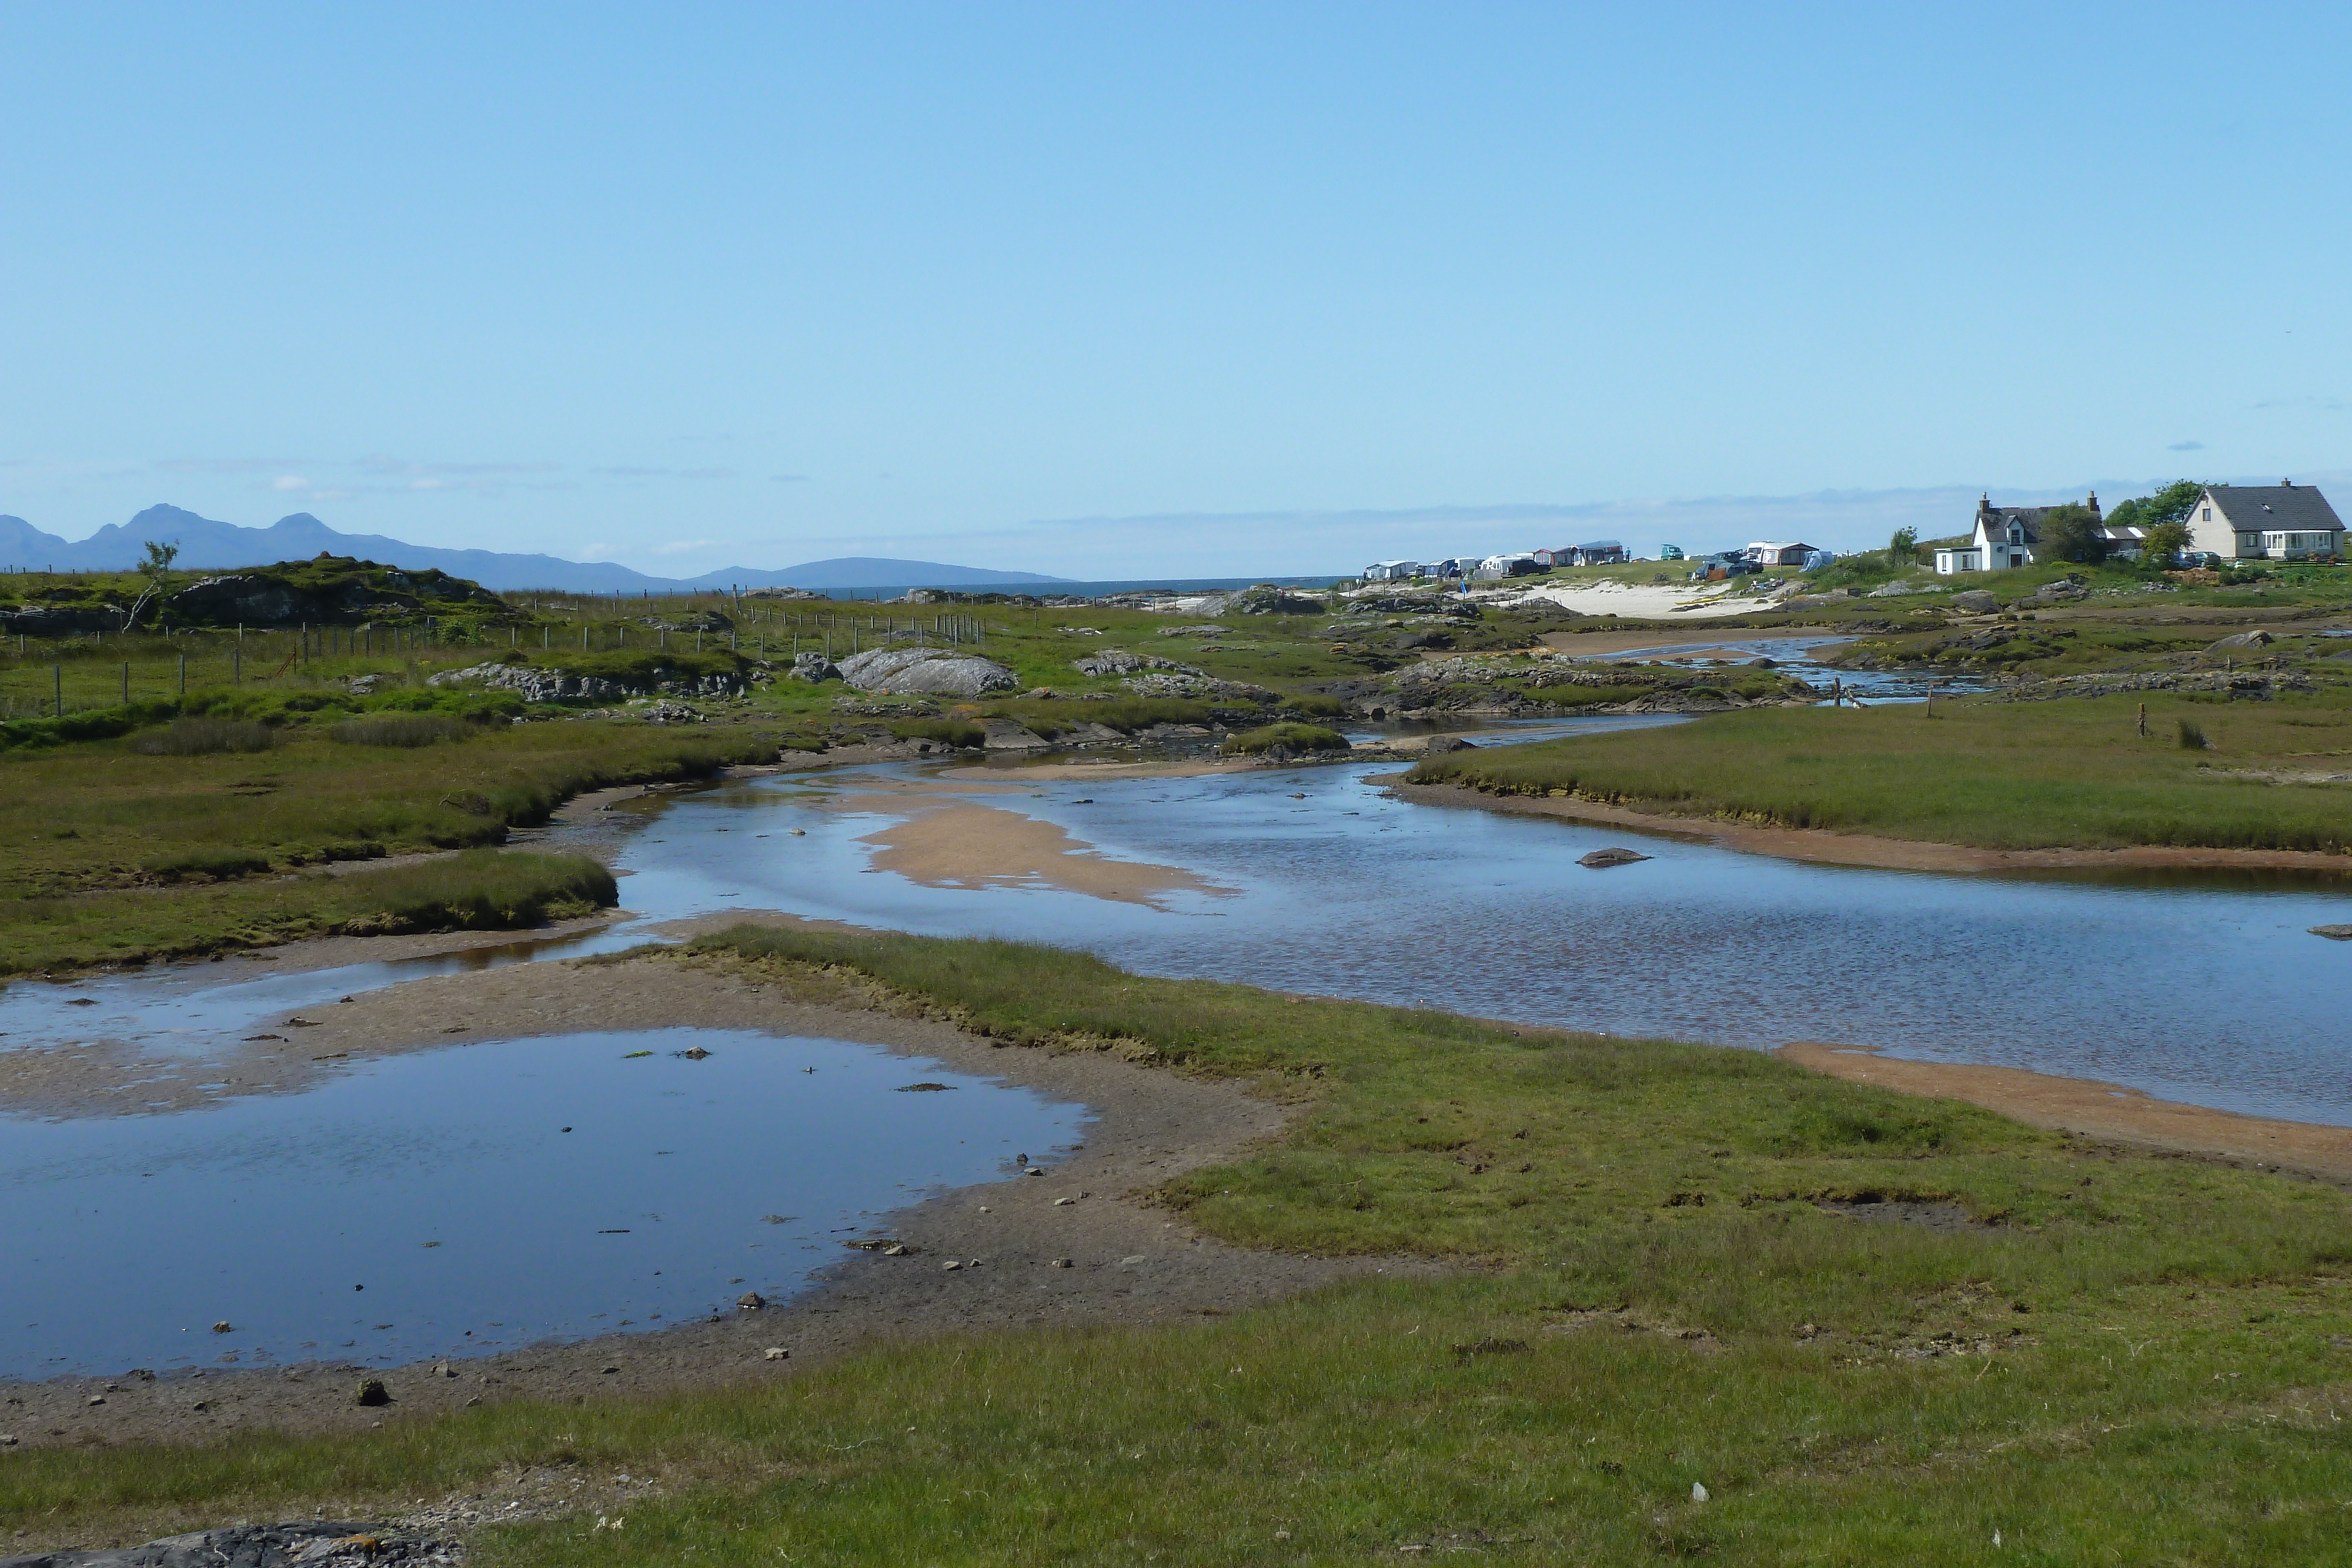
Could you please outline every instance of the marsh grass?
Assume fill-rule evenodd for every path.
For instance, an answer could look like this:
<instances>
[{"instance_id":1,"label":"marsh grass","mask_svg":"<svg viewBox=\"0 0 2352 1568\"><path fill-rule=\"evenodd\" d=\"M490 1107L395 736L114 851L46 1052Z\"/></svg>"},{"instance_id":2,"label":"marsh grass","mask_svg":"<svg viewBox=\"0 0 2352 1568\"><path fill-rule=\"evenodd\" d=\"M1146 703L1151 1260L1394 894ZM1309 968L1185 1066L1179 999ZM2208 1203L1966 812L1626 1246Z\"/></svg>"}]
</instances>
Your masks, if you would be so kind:
<instances>
[{"instance_id":1,"label":"marsh grass","mask_svg":"<svg viewBox=\"0 0 2352 1568\"><path fill-rule=\"evenodd\" d=\"M1423 1551L1526 1564L1699 1556L1740 1564L2336 1561L2349 1484L2352 1202L2328 1187L2034 1132L1976 1109L1817 1078L1756 1053L1524 1030L1448 1015L1128 975L1085 956L992 943L745 928L700 942L688 961L739 971L785 997L937 1013L1016 1048L1116 1051L1166 1070L1241 1077L1302 1107L1287 1135L1238 1161L1175 1179L1159 1196L1208 1232L1246 1246L1451 1258L1470 1267L1446 1279L1364 1279L1233 1317L1170 1312L1156 1326L992 1332L887 1344L763 1386L564 1406L509 1403L329 1440L253 1434L167 1450L23 1452L0 1468L0 1521L51 1536L162 1532L227 1517L400 1508L415 1498L479 1490L521 1470L557 1477L583 1511L481 1533L479 1560L500 1564L814 1561L886 1564L1353 1563ZM1872 1197L1956 1205L1972 1218L1955 1229L1849 1218L1814 1201ZM661 1495L621 1500L618 1473L658 1480Z\"/></svg>"},{"instance_id":2,"label":"marsh grass","mask_svg":"<svg viewBox=\"0 0 2352 1568\"><path fill-rule=\"evenodd\" d=\"M2352 700L2334 691L2218 707L2160 693L2030 703L1969 699L1937 703L1932 717L1917 704L1861 709L1781 708L1715 715L1688 724L1459 753L1423 760L1408 775L1415 782L1454 782L1497 794L1570 796L1665 814L2002 848L2171 845L2341 852L2352 847L2352 813L2341 787L2273 781L2252 771L2267 761L2290 773L2352 747ZM2167 718L2226 741L2232 767L2225 771L2195 750L2138 735L2136 706L2144 695L2154 737L2164 736Z\"/></svg>"},{"instance_id":3,"label":"marsh grass","mask_svg":"<svg viewBox=\"0 0 2352 1568\"><path fill-rule=\"evenodd\" d=\"M1273 752L1299 753L1349 750L1350 744L1344 735L1326 727L1298 722L1282 722L1233 734L1221 744L1220 750L1228 755L1256 755Z\"/></svg>"},{"instance_id":4,"label":"marsh grass","mask_svg":"<svg viewBox=\"0 0 2352 1568\"><path fill-rule=\"evenodd\" d=\"M191 757L227 753L256 753L267 751L276 743L275 732L264 723L230 717L202 716L176 717L160 727L135 736L130 748L143 755Z\"/></svg>"},{"instance_id":5,"label":"marsh grass","mask_svg":"<svg viewBox=\"0 0 2352 1568\"><path fill-rule=\"evenodd\" d=\"M498 846L511 827L539 822L572 793L614 784L704 777L729 763L772 758L774 738L747 726L682 735L641 726L591 721L469 727L466 744L401 747L338 744L314 725L284 726L269 753L144 757L121 739L0 752L0 974L205 952L313 934L368 911L347 906L331 885L304 877L250 885L204 879L403 852Z\"/></svg>"},{"instance_id":6,"label":"marsh grass","mask_svg":"<svg viewBox=\"0 0 2352 1568\"><path fill-rule=\"evenodd\" d=\"M464 719L446 714L412 713L380 713L335 723L328 732L333 739L343 744L391 747L412 748L433 745L437 742L460 740L478 731Z\"/></svg>"}]
</instances>

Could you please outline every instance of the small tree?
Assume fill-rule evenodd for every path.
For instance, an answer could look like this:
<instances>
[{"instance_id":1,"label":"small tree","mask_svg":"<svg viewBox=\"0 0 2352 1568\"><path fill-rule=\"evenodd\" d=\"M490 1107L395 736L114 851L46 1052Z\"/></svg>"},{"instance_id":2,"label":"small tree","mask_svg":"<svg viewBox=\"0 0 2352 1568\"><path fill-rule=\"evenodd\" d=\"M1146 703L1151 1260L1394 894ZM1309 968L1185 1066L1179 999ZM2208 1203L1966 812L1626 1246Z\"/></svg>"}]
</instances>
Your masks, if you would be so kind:
<instances>
[{"instance_id":1,"label":"small tree","mask_svg":"<svg viewBox=\"0 0 2352 1568\"><path fill-rule=\"evenodd\" d=\"M136 569L147 580L142 591L124 618L124 629L128 630L135 625L141 613L166 590L170 570L179 552L179 546L170 542L144 541L144 558Z\"/></svg>"},{"instance_id":2,"label":"small tree","mask_svg":"<svg viewBox=\"0 0 2352 1568\"><path fill-rule=\"evenodd\" d=\"M2154 570L2171 570L2189 543L2189 530L2183 522L2176 519L2158 523L2148 528L2143 546L2143 563Z\"/></svg>"},{"instance_id":3,"label":"small tree","mask_svg":"<svg viewBox=\"0 0 2352 1568\"><path fill-rule=\"evenodd\" d=\"M2094 564L2104 560L2107 553L2107 541L2098 521L2089 508L2074 502L2048 508L2042 515L2039 526L2041 556L2043 559Z\"/></svg>"},{"instance_id":4,"label":"small tree","mask_svg":"<svg viewBox=\"0 0 2352 1568\"><path fill-rule=\"evenodd\" d=\"M1888 549L1888 559L1891 566L1907 565L1915 562L1918 540L1916 528L1905 527L1895 530L1891 538Z\"/></svg>"}]
</instances>

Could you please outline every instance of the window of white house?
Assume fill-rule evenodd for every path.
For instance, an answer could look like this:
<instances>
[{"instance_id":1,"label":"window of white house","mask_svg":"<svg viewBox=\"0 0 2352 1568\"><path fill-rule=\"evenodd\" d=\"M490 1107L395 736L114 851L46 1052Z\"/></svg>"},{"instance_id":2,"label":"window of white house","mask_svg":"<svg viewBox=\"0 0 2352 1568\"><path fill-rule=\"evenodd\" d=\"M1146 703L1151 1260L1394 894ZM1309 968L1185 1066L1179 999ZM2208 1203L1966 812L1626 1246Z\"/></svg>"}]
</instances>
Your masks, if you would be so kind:
<instances>
[{"instance_id":1,"label":"window of white house","mask_svg":"<svg viewBox=\"0 0 2352 1568\"><path fill-rule=\"evenodd\" d=\"M2212 510L2210 507L2207 507L2202 509L2201 520L2209 522L2212 519Z\"/></svg>"}]
</instances>

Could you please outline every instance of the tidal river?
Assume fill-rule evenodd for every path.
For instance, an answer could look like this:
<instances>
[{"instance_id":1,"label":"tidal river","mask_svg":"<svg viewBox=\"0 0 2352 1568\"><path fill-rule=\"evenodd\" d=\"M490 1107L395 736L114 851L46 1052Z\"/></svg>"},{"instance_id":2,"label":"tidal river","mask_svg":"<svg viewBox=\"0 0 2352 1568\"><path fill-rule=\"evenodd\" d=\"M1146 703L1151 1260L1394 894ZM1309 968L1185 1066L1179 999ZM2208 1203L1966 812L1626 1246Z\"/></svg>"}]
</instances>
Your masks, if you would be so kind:
<instances>
[{"instance_id":1,"label":"tidal river","mask_svg":"<svg viewBox=\"0 0 2352 1568\"><path fill-rule=\"evenodd\" d=\"M193 966L0 990L0 1053L85 1049L191 1064L299 1010L432 974L618 948L656 936L662 922L740 908L943 935L984 935L1080 947L1132 968L1616 1033L1761 1047L1810 1040L2109 1081L2173 1100L2269 1116L2352 1125L2352 948L2306 933L2352 917L2342 891L2275 878L2139 884L1872 871L1791 863L1683 841L1391 799L1378 780L1394 762L1160 777L1105 768L922 764L740 779L637 809L616 862L627 917L596 936L431 958L277 974L255 963ZM786 1295L877 1216L944 1188L1009 1175L1016 1152L1049 1159L1084 1136L1086 1110L849 1041L673 1031L494 1040L339 1064L291 1089L183 1082L116 1093L106 1114L66 1105L0 1104L0 1377L320 1359L381 1365L635 1328L724 1309L744 1287ZM1651 858L1595 872L1578 857L1619 843ZM217 1344L188 1303L198 1295L237 1329ZM1518 727L1520 737L1657 721L1620 718ZM959 1092L903 1094L919 1079Z\"/></svg>"}]
</instances>

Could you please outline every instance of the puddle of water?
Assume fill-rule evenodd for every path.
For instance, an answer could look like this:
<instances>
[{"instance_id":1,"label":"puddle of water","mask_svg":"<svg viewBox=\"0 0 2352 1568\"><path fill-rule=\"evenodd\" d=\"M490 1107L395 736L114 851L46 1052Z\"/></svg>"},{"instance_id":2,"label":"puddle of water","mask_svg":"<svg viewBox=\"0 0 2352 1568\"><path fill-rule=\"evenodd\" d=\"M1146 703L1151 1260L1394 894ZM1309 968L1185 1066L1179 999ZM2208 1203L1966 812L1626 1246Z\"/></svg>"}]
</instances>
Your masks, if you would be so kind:
<instances>
[{"instance_id":1,"label":"puddle of water","mask_svg":"<svg viewBox=\"0 0 2352 1568\"><path fill-rule=\"evenodd\" d=\"M1 1378L324 1361L381 1366L664 1325L723 1312L746 1290L787 1298L884 1213L948 1188L1008 1175L1016 1154L1045 1157L1079 1139L1086 1111L866 1044L684 1029L493 1041L366 1062L304 1094L231 1101L183 1115L11 1123L0 1129ZM921 1081L951 1085L950 1092L897 1092ZM712 1052L703 1061L672 1055L693 1045Z\"/></svg>"}]
</instances>

